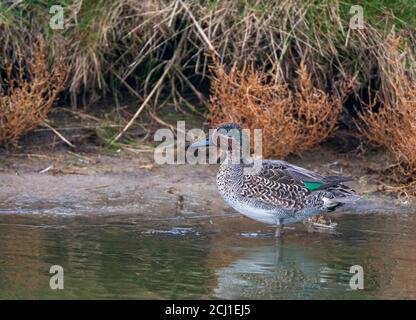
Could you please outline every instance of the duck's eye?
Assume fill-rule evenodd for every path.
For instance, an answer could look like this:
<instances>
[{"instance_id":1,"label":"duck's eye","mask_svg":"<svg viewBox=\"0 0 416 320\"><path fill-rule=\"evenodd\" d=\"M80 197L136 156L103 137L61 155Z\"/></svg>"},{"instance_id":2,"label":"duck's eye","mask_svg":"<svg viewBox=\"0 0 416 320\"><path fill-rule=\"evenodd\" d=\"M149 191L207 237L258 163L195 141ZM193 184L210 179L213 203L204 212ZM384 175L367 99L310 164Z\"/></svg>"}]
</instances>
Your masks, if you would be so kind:
<instances>
[{"instance_id":1,"label":"duck's eye","mask_svg":"<svg viewBox=\"0 0 416 320\"><path fill-rule=\"evenodd\" d=\"M222 128L218 130L218 132L221 136L222 135L233 138L239 137L240 133L241 132L237 129L232 128L230 129L226 129Z\"/></svg>"}]
</instances>

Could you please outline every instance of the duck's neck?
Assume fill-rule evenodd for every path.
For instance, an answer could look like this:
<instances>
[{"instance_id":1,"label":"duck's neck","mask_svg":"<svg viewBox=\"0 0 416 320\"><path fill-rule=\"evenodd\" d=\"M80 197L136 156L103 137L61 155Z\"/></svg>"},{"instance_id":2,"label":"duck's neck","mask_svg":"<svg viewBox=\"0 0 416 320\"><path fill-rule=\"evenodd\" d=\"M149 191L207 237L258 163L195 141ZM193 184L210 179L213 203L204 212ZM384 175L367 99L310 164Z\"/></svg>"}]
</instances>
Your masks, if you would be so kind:
<instances>
[{"instance_id":1,"label":"duck's neck","mask_svg":"<svg viewBox=\"0 0 416 320\"><path fill-rule=\"evenodd\" d=\"M244 163L244 159L242 157L238 152L234 152L234 153L230 150L228 150L225 155L222 165L229 166L235 166L242 167Z\"/></svg>"},{"instance_id":2,"label":"duck's neck","mask_svg":"<svg viewBox=\"0 0 416 320\"><path fill-rule=\"evenodd\" d=\"M242 162L238 163L233 163L232 159L232 155L228 151L224 160L221 164L217 174L217 186L220 192L225 199L233 198L233 195L238 194L243 182L243 166Z\"/></svg>"},{"instance_id":3,"label":"duck's neck","mask_svg":"<svg viewBox=\"0 0 416 320\"><path fill-rule=\"evenodd\" d=\"M240 180L243 175L243 162L242 160L238 160L236 156L235 155L233 156L231 151L228 151L226 154L224 159L220 166L219 171L219 176L220 176L224 179L225 179L229 182L235 182Z\"/></svg>"},{"instance_id":4,"label":"duck's neck","mask_svg":"<svg viewBox=\"0 0 416 320\"><path fill-rule=\"evenodd\" d=\"M251 159L247 159L242 156L238 158L238 154L232 153L232 151L227 151L219 169L220 173L222 172L222 175L226 175L230 179L235 180L241 180L244 174L257 174L258 170L255 169L261 169L261 159L259 163ZM259 166L260 163L260 168Z\"/></svg>"}]
</instances>

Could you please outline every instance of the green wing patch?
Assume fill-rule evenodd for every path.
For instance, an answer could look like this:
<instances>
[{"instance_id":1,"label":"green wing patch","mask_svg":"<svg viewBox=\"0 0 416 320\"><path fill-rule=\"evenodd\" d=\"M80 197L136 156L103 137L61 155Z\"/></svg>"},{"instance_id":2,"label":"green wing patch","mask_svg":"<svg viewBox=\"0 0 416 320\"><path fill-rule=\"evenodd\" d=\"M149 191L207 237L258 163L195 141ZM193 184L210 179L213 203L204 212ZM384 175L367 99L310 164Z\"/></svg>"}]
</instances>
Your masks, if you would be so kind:
<instances>
[{"instance_id":1,"label":"green wing patch","mask_svg":"<svg viewBox=\"0 0 416 320\"><path fill-rule=\"evenodd\" d=\"M320 188L323 184L324 183L316 182L303 182L306 188L310 190L308 191L312 191Z\"/></svg>"}]
</instances>

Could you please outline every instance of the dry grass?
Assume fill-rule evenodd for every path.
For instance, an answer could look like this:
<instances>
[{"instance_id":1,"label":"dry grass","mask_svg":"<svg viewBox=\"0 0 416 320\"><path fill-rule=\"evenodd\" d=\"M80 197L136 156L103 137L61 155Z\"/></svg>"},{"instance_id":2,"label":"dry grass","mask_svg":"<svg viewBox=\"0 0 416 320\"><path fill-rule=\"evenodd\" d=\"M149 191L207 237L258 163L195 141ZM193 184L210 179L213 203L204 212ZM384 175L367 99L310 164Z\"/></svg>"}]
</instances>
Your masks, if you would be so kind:
<instances>
[{"instance_id":1,"label":"dry grass","mask_svg":"<svg viewBox=\"0 0 416 320\"><path fill-rule=\"evenodd\" d=\"M233 68L227 73L222 65L215 68L215 77L212 83L212 97L208 119L215 125L224 122L236 122L251 130L259 128L263 129L263 156L277 156L283 158L289 154L305 150L323 141L334 130L341 108L340 99L331 97L314 85L303 63L297 71L298 77L296 83L296 88L293 93L285 83L258 71L251 67L240 70Z\"/></svg>"},{"instance_id":2,"label":"dry grass","mask_svg":"<svg viewBox=\"0 0 416 320\"><path fill-rule=\"evenodd\" d=\"M393 153L399 163L398 168L402 176L408 178L413 176L416 172L416 83L414 80L414 68L409 68L409 62L414 66L414 61L409 61L410 56L406 54L407 49L403 47L403 41L399 38L391 37L384 46L386 58L380 62L381 82L382 90L378 91L371 101L367 111L361 115L362 124L359 124L362 134L372 141L376 143L384 146Z\"/></svg>"},{"instance_id":3,"label":"dry grass","mask_svg":"<svg viewBox=\"0 0 416 320\"><path fill-rule=\"evenodd\" d=\"M9 64L4 71L5 77L0 80L0 145L16 144L19 138L39 125L45 118L53 103L63 87L65 78L65 70L62 64L55 64L50 72L47 62L47 48L43 40L38 40L35 43L28 61L24 62L22 53L17 66Z\"/></svg>"},{"instance_id":4,"label":"dry grass","mask_svg":"<svg viewBox=\"0 0 416 320\"><path fill-rule=\"evenodd\" d=\"M288 81L301 61L306 61L309 72L319 88L337 89L338 80L348 81L349 77L358 73L364 82L371 77L371 70L381 56L377 55L379 44L393 23L399 26L408 41L414 43L414 4L397 0L382 5L374 0L361 3L364 8L366 25L364 30L354 31L349 29L349 10L354 1L323 0L318 1L268 0L247 1L243 0L123 0L117 1L95 0L67 0L62 3L65 10L65 30L51 32L48 26L50 1L23 1L6 3L0 7L0 41L7 47L16 48L43 34L51 44L53 51L63 53L69 68L69 77L65 85L74 104L82 99L85 104L111 91L117 100L120 96L119 88L124 88L138 98L147 96L161 75L169 65L170 59L175 56L174 67L169 69L162 85L149 103L153 113L172 103L177 111L195 111L195 102L187 94L192 93L197 99L197 104L207 105L207 99L201 92L205 86L201 85L211 77L208 68L211 62L207 52L207 40L212 44L224 65L236 63L241 67L246 63L252 63L263 72L269 71L271 65L275 66L279 75ZM374 27L373 21L378 22L380 26ZM23 24L20 17L26 17Z\"/></svg>"},{"instance_id":5,"label":"dry grass","mask_svg":"<svg viewBox=\"0 0 416 320\"><path fill-rule=\"evenodd\" d=\"M250 69L244 68L240 71L234 67L230 72L226 73L223 67L220 66L215 69L215 77L212 82L210 111L208 118L213 125L217 125L223 122L235 122L240 124L245 128L252 130L256 128L264 129L264 136L268 137L263 141L263 152L267 154L277 154L283 157L295 149L293 149L296 139L297 124L293 116L294 111L292 102L293 98L291 93L287 86L278 82L274 83L268 80L267 76L251 68Z\"/></svg>"},{"instance_id":6,"label":"dry grass","mask_svg":"<svg viewBox=\"0 0 416 320\"><path fill-rule=\"evenodd\" d=\"M308 72L303 62L297 71L298 77L296 84L295 97L294 102L299 134L298 149L305 150L313 146L318 144L328 137L334 130L340 113L342 108L342 101L340 97L334 94L330 95L318 88L314 85Z\"/></svg>"}]
</instances>

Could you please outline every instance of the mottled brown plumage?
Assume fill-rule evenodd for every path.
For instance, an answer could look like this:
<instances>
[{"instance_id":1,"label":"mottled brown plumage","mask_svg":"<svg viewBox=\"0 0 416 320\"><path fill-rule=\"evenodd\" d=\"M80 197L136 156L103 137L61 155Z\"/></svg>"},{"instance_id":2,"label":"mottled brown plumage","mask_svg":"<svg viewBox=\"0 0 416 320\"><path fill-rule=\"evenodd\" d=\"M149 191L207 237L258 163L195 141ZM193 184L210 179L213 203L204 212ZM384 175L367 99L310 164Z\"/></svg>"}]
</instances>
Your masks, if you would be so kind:
<instances>
[{"instance_id":1,"label":"mottled brown plumage","mask_svg":"<svg viewBox=\"0 0 416 320\"><path fill-rule=\"evenodd\" d=\"M235 162L232 156L233 148L242 148L242 137L241 128L235 124L224 124L215 130L211 137L207 141L207 143L220 146L215 141L228 141L224 145L227 156L221 165L217 175L217 184L219 192L227 203L241 213L251 218L265 223L279 225L300 221L307 217L328 212L341 204L358 200L359 196L350 188L341 183L351 180L349 176L326 176L300 167L281 160L262 160L260 169L255 172L245 170L253 167L254 163L247 164L245 159Z\"/></svg>"}]
</instances>

